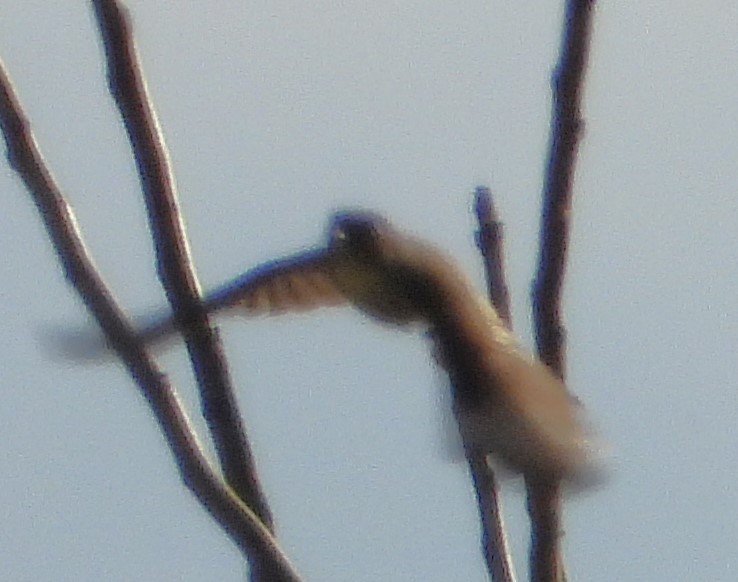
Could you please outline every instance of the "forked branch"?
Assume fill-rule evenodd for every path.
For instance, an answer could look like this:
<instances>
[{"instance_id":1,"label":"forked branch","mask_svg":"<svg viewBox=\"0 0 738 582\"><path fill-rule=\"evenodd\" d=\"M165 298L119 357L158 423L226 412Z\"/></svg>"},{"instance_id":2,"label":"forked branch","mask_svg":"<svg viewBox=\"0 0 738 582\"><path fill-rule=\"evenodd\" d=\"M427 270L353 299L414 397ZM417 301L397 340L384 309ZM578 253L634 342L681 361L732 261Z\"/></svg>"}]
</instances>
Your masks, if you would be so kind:
<instances>
[{"instance_id":1,"label":"forked branch","mask_svg":"<svg viewBox=\"0 0 738 582\"><path fill-rule=\"evenodd\" d=\"M201 303L199 286L191 259L183 222L180 215L175 182L165 142L146 85L133 37L131 20L121 3L115 0L92 0L107 57L109 86L120 111L136 161L146 205L157 258L159 275L185 338L199 388L203 415L213 438L218 456L228 483L257 514L269 529L273 531L273 522L265 496L261 489L251 451L238 410L234 389L220 341L210 324Z\"/></svg>"},{"instance_id":2,"label":"forked branch","mask_svg":"<svg viewBox=\"0 0 738 582\"><path fill-rule=\"evenodd\" d=\"M117 352L149 404L177 463L183 480L213 517L246 555L270 565L276 575L275 580L299 582L299 577L272 535L258 517L220 477L207 459L175 391L164 374L138 341L132 328L98 274L78 231L73 213L57 185L38 148L27 119L4 67L0 61L0 125L6 142L8 161L24 182L38 210L68 280L76 289L104 332L108 342Z\"/></svg>"}]
</instances>

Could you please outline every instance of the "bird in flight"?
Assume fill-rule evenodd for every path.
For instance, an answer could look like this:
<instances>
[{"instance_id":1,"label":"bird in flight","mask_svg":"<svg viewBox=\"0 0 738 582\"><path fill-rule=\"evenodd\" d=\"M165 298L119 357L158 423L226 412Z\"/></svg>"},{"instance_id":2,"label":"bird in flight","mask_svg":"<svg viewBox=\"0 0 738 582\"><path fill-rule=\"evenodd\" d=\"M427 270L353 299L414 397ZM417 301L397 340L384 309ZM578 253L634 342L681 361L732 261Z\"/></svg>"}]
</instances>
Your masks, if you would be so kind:
<instances>
[{"instance_id":1,"label":"bird in flight","mask_svg":"<svg viewBox=\"0 0 738 582\"><path fill-rule=\"evenodd\" d=\"M380 215L365 211L336 212L329 226L326 246L263 264L207 295L203 301L208 313L236 308L250 315L276 315L291 312L302 312L322 307L353 306L377 321L402 326L425 326L432 341L435 358L448 375L452 394L452 406L465 449L490 455L529 480L544 482L566 481L587 484L596 473L596 449L577 400L569 394L563 382L545 365L522 349L486 297L479 293L452 260L432 245L402 233ZM140 330L140 339L151 345L172 335L178 326L170 315Z\"/></svg>"}]
</instances>

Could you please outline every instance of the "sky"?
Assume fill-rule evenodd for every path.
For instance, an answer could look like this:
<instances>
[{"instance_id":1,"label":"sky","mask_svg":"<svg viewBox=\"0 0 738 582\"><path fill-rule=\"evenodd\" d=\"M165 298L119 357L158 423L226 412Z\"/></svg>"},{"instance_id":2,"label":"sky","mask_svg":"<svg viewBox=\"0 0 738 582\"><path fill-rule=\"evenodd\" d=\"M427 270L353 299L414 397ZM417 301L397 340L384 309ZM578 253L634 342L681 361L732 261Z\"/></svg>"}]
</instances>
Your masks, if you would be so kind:
<instances>
[{"instance_id":1,"label":"sky","mask_svg":"<svg viewBox=\"0 0 738 582\"><path fill-rule=\"evenodd\" d=\"M483 276L473 241L472 191L479 183L491 186L506 227L508 272L517 330L523 344L532 346L528 298L537 255L537 227L551 103L550 78L558 53L562 3L535 0L526 3L414 1L130 2L141 58L170 149L198 274L204 287L213 287L263 260L319 244L333 209L361 207L383 212L399 227L446 249L482 288ZM737 231L738 5L710 0L703 2L598 2L585 98L586 129L576 175L570 262L565 292L569 386L583 400L609 451L610 480L598 491L567 499L565 548L571 580L733 581L738 567L738 490ZM464 464L449 462L442 425L444 377L434 369L424 338L380 327L348 309L267 320L226 319L221 326L249 436L284 548L306 580L485 580L474 497ZM0 560L6 580L243 580L241 554L187 492L143 399L120 365L83 365L60 358L43 342L53 330L93 326L64 278L27 193L4 161L0 165L0 243L5 250L0 266L0 383L4 395L0 415ZM88 2L0 1L0 50L53 172L73 206L90 250L120 302L134 317L167 309L157 278L134 166L117 113L107 91L100 44ZM505 508L519 579L525 579L528 528L520 482L504 483ZM160 358L202 432L197 400L181 347Z\"/></svg>"}]
</instances>

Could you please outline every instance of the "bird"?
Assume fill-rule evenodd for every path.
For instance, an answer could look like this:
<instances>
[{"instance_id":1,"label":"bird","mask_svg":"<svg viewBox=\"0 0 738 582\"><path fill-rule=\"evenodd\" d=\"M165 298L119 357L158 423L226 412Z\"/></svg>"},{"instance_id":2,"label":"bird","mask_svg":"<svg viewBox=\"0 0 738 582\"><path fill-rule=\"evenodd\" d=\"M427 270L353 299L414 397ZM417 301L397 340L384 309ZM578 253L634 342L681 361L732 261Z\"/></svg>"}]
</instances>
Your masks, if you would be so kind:
<instances>
[{"instance_id":1,"label":"bird","mask_svg":"<svg viewBox=\"0 0 738 582\"><path fill-rule=\"evenodd\" d=\"M343 210L335 213L329 223L326 245L258 265L203 297L203 305L209 313L235 309L252 316L304 312L323 307L352 306L373 319L396 328L424 329L430 339L435 360L448 376L453 412L465 450L491 457L503 466L533 482L588 484L599 471L597 448L590 425L585 421L581 404L568 391L563 381L554 372L522 347L485 296L476 290L472 282L447 254L431 244L400 231L379 213L365 210ZM156 344L178 332L174 317L166 316L139 330L139 339L146 344Z\"/></svg>"}]
</instances>

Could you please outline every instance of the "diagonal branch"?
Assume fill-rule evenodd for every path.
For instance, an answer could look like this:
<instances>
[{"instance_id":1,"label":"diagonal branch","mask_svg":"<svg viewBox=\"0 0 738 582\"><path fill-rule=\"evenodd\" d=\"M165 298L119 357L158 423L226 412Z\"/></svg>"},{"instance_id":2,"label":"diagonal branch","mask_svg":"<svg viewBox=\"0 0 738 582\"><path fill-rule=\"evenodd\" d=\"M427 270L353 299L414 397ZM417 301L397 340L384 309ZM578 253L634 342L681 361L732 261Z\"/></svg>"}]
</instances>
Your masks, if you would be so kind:
<instances>
[{"instance_id":1,"label":"diagonal branch","mask_svg":"<svg viewBox=\"0 0 738 582\"><path fill-rule=\"evenodd\" d=\"M218 456L228 483L255 512L269 529L273 530L272 517L258 479L252 454L238 410L233 387L219 338L210 325L205 311L200 302L199 286L192 264L183 222L180 217L175 183L164 139L147 91L133 36L130 17L121 3L114 0L92 0L107 56L109 86L123 119L135 157L147 207L157 258L159 275L186 341L190 357L200 389L202 411L213 438Z\"/></svg>"},{"instance_id":2,"label":"diagonal branch","mask_svg":"<svg viewBox=\"0 0 738 582\"><path fill-rule=\"evenodd\" d=\"M468 449L467 456L477 497L482 527L482 544L490 578L495 582L513 582L515 578L511 555L504 526L498 485L494 473L485 456ZM477 235L477 245L484 261L490 299L507 326L511 328L509 297L504 275L504 262L502 224L498 219L489 188L479 186L476 190L475 210L479 227Z\"/></svg>"},{"instance_id":3,"label":"diagonal branch","mask_svg":"<svg viewBox=\"0 0 738 582\"><path fill-rule=\"evenodd\" d=\"M76 289L102 328L110 345L117 351L148 402L175 458L183 481L246 556L260 563L268 564L274 581L299 582L299 577L272 535L259 518L219 477L206 457L175 391L163 373L138 341L133 330L97 273L80 237L72 210L62 195L43 159L3 64L0 60L0 124L7 146L8 161L24 182L39 212L68 280Z\"/></svg>"},{"instance_id":4,"label":"diagonal branch","mask_svg":"<svg viewBox=\"0 0 738 582\"><path fill-rule=\"evenodd\" d=\"M565 21L560 58L553 80L553 109L549 158L544 188L540 241L539 267L533 290L533 307L538 351L541 360L552 368L561 378L565 378L565 334L561 314L561 297L566 265L574 171L579 142L584 124L580 112L595 0L568 0L565 11ZM531 580L543 582L559 582L566 579L560 542L562 532L561 519L561 498L559 486L544 486L528 483L528 503L532 526L531 555Z\"/></svg>"}]
</instances>

